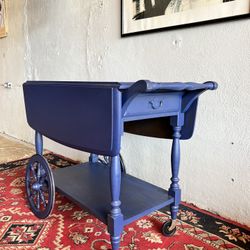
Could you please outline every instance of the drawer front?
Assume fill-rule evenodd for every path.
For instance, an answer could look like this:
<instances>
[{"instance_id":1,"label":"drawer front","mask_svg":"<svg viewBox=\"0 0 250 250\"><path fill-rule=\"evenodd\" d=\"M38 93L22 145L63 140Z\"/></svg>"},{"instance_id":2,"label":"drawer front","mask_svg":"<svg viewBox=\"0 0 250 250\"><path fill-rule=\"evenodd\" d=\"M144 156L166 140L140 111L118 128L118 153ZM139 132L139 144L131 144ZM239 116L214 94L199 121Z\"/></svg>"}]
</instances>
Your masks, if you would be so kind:
<instances>
[{"instance_id":1,"label":"drawer front","mask_svg":"<svg viewBox=\"0 0 250 250\"><path fill-rule=\"evenodd\" d=\"M157 115L165 115L167 116L168 114L175 113L179 111L181 106L181 94L179 93L157 93L151 94L146 93L144 94L139 94L131 100L129 104L127 104L127 107L125 102L123 113L123 117L125 118L142 116L143 117L149 116L150 117L157 117Z\"/></svg>"}]
</instances>

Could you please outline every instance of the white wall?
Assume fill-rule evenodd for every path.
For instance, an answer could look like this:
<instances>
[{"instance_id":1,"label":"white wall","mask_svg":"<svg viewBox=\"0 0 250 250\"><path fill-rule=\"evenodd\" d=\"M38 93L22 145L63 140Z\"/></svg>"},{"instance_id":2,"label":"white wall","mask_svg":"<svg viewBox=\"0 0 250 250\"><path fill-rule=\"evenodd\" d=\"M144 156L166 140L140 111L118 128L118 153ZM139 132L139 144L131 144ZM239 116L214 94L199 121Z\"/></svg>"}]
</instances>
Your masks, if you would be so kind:
<instances>
[{"instance_id":1,"label":"white wall","mask_svg":"<svg viewBox=\"0 0 250 250\"><path fill-rule=\"evenodd\" d=\"M184 29L161 32L124 38L120 38L120 1L114 0L107 1L95 0L91 1L71 0L23 1L10 1L9 11L10 27L9 37L0 40L0 79L0 83L10 80L16 85L11 91L0 88L0 131L32 143L33 133L27 126L24 113L22 91L19 86L26 79L75 80L111 80L134 81L142 78L157 81L199 81L216 80L219 84L219 90L212 92L206 92L200 99L195 134L191 140L182 142L182 158L180 172L183 200L246 224L250 225L250 164L249 160L250 152L249 112L250 108L250 51L249 47L250 37L250 21L246 19ZM168 188L170 175L170 152L171 142L129 135L123 137L122 151L129 172L158 185ZM75 158L86 159L86 155L78 151L69 150L47 140L45 146L59 153ZM174 46L174 40L181 41L178 45Z\"/></svg>"}]
</instances>

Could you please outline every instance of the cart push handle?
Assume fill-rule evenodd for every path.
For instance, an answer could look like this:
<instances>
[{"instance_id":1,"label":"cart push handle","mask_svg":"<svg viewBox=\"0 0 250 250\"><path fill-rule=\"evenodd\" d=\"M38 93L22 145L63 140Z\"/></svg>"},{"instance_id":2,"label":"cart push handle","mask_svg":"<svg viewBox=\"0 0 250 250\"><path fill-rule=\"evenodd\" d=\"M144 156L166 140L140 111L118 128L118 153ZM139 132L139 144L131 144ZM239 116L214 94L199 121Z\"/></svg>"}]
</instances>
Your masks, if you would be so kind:
<instances>
[{"instance_id":1,"label":"cart push handle","mask_svg":"<svg viewBox=\"0 0 250 250\"><path fill-rule=\"evenodd\" d=\"M152 82L148 80L141 80L137 82L136 81L135 85L140 85L144 90L148 92L160 90L177 91L183 91L206 90L213 90L217 89L218 85L217 83L213 81L209 81L205 82L202 84L191 82Z\"/></svg>"}]
</instances>

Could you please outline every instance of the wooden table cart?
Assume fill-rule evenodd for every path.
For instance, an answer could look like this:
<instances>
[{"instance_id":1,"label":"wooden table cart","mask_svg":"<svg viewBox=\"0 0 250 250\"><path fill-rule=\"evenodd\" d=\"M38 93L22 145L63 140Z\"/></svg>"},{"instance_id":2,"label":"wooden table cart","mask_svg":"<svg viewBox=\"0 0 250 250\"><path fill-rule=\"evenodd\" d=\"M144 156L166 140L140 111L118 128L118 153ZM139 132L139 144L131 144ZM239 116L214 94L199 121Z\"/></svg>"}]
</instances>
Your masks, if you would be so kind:
<instances>
[{"instance_id":1,"label":"wooden table cart","mask_svg":"<svg viewBox=\"0 0 250 250\"><path fill-rule=\"evenodd\" d=\"M167 236L173 235L176 230L176 219L181 196L178 177L180 157L180 140L190 139L193 133L198 99L200 94L207 90L215 90L217 86L216 82L194 83L162 83L141 80L134 83L102 82L66 82L28 81L23 86L27 118L29 125L36 131L35 136L36 155L32 156L28 164L26 172L26 189L28 201L31 209L38 218L45 218L49 216L53 208L55 197L55 189L83 208L89 211L108 226L108 230L111 236L112 249L119 250L120 238L124 226L141 217L170 204L171 220L164 223L162 227L162 233ZM168 191L127 174L121 169L120 152L121 137L124 131L135 134L153 137L172 139L172 148L171 157L172 175L170 187ZM43 156L43 144L42 135L69 147L90 153L89 162L66 168L51 170L46 160ZM106 157L107 161L99 161L99 155Z\"/></svg>"}]
</instances>

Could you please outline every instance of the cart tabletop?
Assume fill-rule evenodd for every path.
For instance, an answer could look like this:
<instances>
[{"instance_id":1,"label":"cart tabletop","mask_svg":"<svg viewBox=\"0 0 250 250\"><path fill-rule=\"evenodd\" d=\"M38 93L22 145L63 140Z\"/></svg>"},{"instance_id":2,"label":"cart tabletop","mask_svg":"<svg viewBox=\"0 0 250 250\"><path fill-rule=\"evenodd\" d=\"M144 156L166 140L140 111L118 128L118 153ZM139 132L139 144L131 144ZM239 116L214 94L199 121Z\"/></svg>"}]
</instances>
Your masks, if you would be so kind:
<instances>
[{"instance_id":1,"label":"cart tabletop","mask_svg":"<svg viewBox=\"0 0 250 250\"><path fill-rule=\"evenodd\" d=\"M64 145L81 150L93 153L112 156L117 154L120 149L121 136L124 132L153 137L172 139L171 117L176 117L182 114L184 118L184 122L180 139L188 139L193 135L198 98L200 94L207 90L213 90L217 88L217 83L209 81L202 84L193 82L154 82L147 80L141 80L136 82L109 82L85 81L81 82L71 81L28 81L23 84L27 121L32 128L47 137Z\"/></svg>"}]
</instances>

